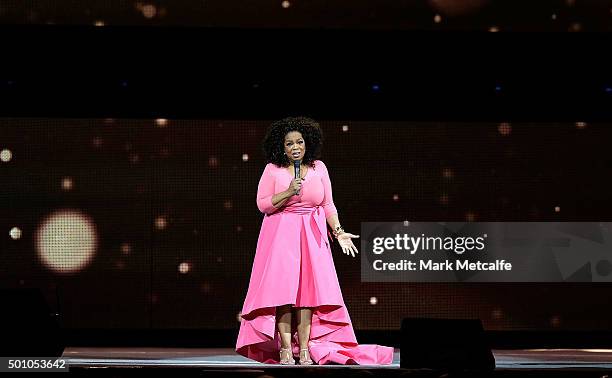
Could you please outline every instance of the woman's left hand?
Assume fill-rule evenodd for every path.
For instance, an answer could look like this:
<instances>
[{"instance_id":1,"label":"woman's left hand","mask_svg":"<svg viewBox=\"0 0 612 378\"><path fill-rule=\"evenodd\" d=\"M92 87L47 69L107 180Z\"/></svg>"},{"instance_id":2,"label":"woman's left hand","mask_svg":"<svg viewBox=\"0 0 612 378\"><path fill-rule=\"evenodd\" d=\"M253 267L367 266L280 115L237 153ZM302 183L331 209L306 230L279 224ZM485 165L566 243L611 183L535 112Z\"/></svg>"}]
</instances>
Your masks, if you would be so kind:
<instances>
[{"instance_id":1,"label":"woman's left hand","mask_svg":"<svg viewBox=\"0 0 612 378\"><path fill-rule=\"evenodd\" d=\"M354 235L350 233L344 232L343 233L337 236L338 243L339 243L342 248L344 254L351 255L355 258L355 254L359 252L358 251L351 239L355 238L359 238L359 235Z\"/></svg>"}]
</instances>

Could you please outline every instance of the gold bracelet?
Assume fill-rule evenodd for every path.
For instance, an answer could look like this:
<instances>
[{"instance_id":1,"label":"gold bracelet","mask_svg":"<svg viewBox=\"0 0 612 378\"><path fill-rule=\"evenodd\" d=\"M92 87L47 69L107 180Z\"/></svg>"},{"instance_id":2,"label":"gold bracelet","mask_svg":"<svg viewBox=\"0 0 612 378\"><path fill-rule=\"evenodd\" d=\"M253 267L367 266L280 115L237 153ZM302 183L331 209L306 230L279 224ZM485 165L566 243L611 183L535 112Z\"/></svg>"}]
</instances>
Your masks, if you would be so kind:
<instances>
[{"instance_id":1,"label":"gold bracelet","mask_svg":"<svg viewBox=\"0 0 612 378\"><path fill-rule=\"evenodd\" d=\"M337 227L333 230L333 234L337 239L338 235L339 235L345 232L341 226L335 226Z\"/></svg>"}]
</instances>

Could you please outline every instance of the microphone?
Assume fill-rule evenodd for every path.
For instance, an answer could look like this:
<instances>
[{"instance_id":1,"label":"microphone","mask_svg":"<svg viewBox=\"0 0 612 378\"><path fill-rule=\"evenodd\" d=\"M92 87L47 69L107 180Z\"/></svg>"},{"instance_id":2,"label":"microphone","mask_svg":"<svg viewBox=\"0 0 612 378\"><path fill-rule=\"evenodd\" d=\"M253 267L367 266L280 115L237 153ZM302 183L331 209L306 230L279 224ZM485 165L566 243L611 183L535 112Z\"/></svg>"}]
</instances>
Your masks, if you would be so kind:
<instances>
[{"instance_id":1,"label":"microphone","mask_svg":"<svg viewBox=\"0 0 612 378\"><path fill-rule=\"evenodd\" d=\"M294 166L295 178L300 178L300 169L301 161L299 160L294 160ZM297 191L296 195L300 194L299 193L299 191Z\"/></svg>"}]
</instances>

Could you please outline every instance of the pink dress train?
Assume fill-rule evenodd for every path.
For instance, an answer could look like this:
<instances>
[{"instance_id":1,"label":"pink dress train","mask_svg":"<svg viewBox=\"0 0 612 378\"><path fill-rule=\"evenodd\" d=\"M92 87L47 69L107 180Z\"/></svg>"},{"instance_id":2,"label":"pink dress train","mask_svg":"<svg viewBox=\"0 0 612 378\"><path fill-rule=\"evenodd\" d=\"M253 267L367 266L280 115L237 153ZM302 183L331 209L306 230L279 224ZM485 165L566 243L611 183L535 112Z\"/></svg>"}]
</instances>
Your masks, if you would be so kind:
<instances>
[{"instance_id":1,"label":"pink dress train","mask_svg":"<svg viewBox=\"0 0 612 378\"><path fill-rule=\"evenodd\" d=\"M332 199L331 185L326 167L321 161L315 161L315 168L309 167L300 194L292 197L279 210L272 205L271 199L274 194L286 190L293 178L287 169L270 164L266 166L258 186L257 203L260 210L265 213L258 241L248 290L241 313L241 323L235 351L244 356L265 363L279 363L280 341L276 326L276 306L290 304L296 307L313 307L313 313L309 346L311 357L317 364L391 364L393 359L393 348L379 345L358 345L350 318L344 302L334 266L327 228L326 219L337 212ZM292 346L294 355L298 357L299 347L294 315Z\"/></svg>"}]
</instances>

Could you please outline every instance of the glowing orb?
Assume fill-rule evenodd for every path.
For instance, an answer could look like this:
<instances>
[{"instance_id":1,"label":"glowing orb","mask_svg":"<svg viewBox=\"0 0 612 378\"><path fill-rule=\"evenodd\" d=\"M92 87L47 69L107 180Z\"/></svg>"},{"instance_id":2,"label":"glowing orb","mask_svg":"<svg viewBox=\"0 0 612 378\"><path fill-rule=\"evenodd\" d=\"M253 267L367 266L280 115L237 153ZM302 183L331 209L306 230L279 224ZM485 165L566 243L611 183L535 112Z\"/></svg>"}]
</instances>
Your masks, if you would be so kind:
<instances>
[{"instance_id":1,"label":"glowing orb","mask_svg":"<svg viewBox=\"0 0 612 378\"><path fill-rule=\"evenodd\" d=\"M73 187L73 182L71 178L67 177L62 179L62 189L67 190L71 190Z\"/></svg>"},{"instance_id":2,"label":"glowing orb","mask_svg":"<svg viewBox=\"0 0 612 378\"><path fill-rule=\"evenodd\" d=\"M0 160L3 162L7 162L11 160L12 156L12 155L11 151L7 149L2 149L4 150L0 151Z\"/></svg>"},{"instance_id":3,"label":"glowing orb","mask_svg":"<svg viewBox=\"0 0 612 378\"><path fill-rule=\"evenodd\" d=\"M376 297L371 297L370 300L370 304L372 305L376 305L378 301Z\"/></svg>"},{"instance_id":4,"label":"glowing orb","mask_svg":"<svg viewBox=\"0 0 612 378\"><path fill-rule=\"evenodd\" d=\"M161 230L166 228L167 226L167 221L165 217L164 216L160 216L156 218L155 222L156 228Z\"/></svg>"},{"instance_id":5,"label":"glowing orb","mask_svg":"<svg viewBox=\"0 0 612 378\"><path fill-rule=\"evenodd\" d=\"M9 234L11 238L15 240L20 239L22 234L21 230L17 227L13 227L10 231Z\"/></svg>"},{"instance_id":6,"label":"glowing orb","mask_svg":"<svg viewBox=\"0 0 612 378\"><path fill-rule=\"evenodd\" d=\"M143 14L144 17L150 19L154 17L157 13L157 9L154 5L148 4L143 6L142 6L141 10Z\"/></svg>"},{"instance_id":7,"label":"glowing orb","mask_svg":"<svg viewBox=\"0 0 612 378\"><path fill-rule=\"evenodd\" d=\"M188 262L184 262L180 264L179 265L178 269L180 273L184 274L188 273L191 269L191 264L188 263Z\"/></svg>"},{"instance_id":8,"label":"glowing orb","mask_svg":"<svg viewBox=\"0 0 612 378\"><path fill-rule=\"evenodd\" d=\"M57 274L71 274L82 270L90 264L96 253L98 242L98 238L94 223L91 218L77 210L60 210L49 215L46 219L42 221L35 234L35 245L40 263Z\"/></svg>"}]
</instances>

